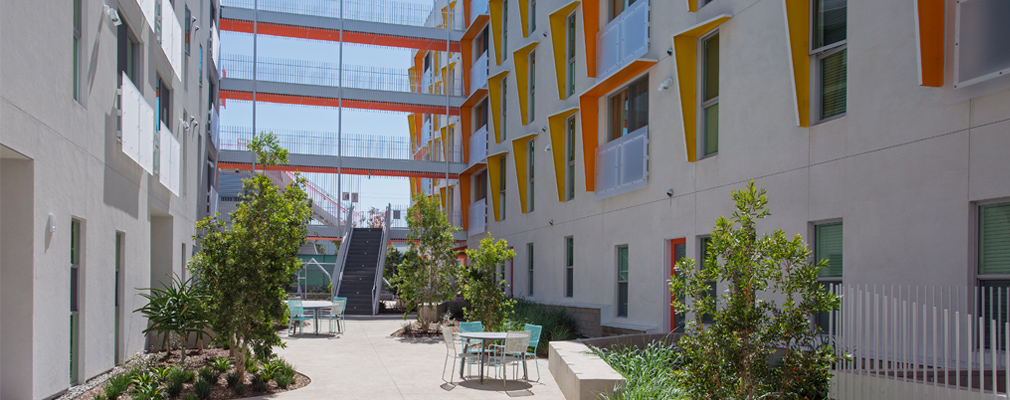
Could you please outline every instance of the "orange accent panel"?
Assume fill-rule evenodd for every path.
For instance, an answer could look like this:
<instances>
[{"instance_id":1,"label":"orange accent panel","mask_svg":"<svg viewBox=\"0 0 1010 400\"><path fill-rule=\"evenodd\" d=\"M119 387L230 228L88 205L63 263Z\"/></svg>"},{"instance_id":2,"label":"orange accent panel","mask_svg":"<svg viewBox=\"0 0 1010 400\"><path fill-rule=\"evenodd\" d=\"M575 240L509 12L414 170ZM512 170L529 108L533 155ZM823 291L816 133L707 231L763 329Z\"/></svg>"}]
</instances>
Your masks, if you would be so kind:
<instances>
[{"instance_id":1,"label":"orange accent panel","mask_svg":"<svg viewBox=\"0 0 1010 400\"><path fill-rule=\"evenodd\" d=\"M445 106L430 106L367 101L344 99L340 104L338 99L303 96L262 93L257 93L257 102L332 107L342 106L346 108L391 111L425 114L445 113ZM252 92L221 90L218 95L222 99L252 101ZM459 108L449 108L449 114L455 116L459 115Z\"/></svg>"},{"instance_id":2,"label":"orange accent panel","mask_svg":"<svg viewBox=\"0 0 1010 400\"><path fill-rule=\"evenodd\" d=\"M424 50L446 51L446 45L445 40L439 40L407 37L348 31L344 30L343 35L343 41L347 43L367 44L381 46L406 48ZM317 40L334 41L340 41L340 32L337 30L259 22L257 26L257 33L266 35ZM253 22L222 18L220 29L226 31L249 33L253 33ZM449 42L449 52L460 52L460 42Z\"/></svg>"},{"instance_id":3,"label":"orange accent panel","mask_svg":"<svg viewBox=\"0 0 1010 400\"><path fill-rule=\"evenodd\" d=\"M943 87L944 56L945 6L943 0L916 0L915 5L918 40L919 71L919 86L936 87Z\"/></svg>"},{"instance_id":4,"label":"orange accent panel","mask_svg":"<svg viewBox=\"0 0 1010 400\"><path fill-rule=\"evenodd\" d=\"M680 238L678 239L673 239L669 241L670 247L669 249L670 253L670 276L672 277L676 275L675 270L677 260L674 258L676 253L674 248L678 244L686 244L686 238ZM674 306L672 305L674 300L673 292L670 290L670 299L669 304L671 304L670 309L670 332L674 331L676 327L676 322L675 317L676 315Z\"/></svg>"},{"instance_id":5,"label":"orange accent panel","mask_svg":"<svg viewBox=\"0 0 1010 400\"><path fill-rule=\"evenodd\" d=\"M613 90L619 87L657 63L657 61L645 60L634 60L623 68L612 74L605 80L598 83L579 97L580 110L582 121L582 138L584 157L586 191L595 191L595 153L599 140L599 99Z\"/></svg>"},{"instance_id":6,"label":"orange accent panel","mask_svg":"<svg viewBox=\"0 0 1010 400\"><path fill-rule=\"evenodd\" d=\"M468 230L468 210L470 203L470 195L471 175L465 173L460 175L459 180L459 192L461 200L461 222L463 230Z\"/></svg>"},{"instance_id":7,"label":"orange accent panel","mask_svg":"<svg viewBox=\"0 0 1010 400\"><path fill-rule=\"evenodd\" d=\"M465 38L461 40L462 45L461 58L463 67L462 71L464 90L465 93L470 93L470 71L473 63L472 46L473 39L467 39Z\"/></svg>"},{"instance_id":8,"label":"orange accent panel","mask_svg":"<svg viewBox=\"0 0 1010 400\"><path fill-rule=\"evenodd\" d=\"M583 0L582 4L583 20L587 74L590 77L597 77L597 35L599 31L600 8L600 4L599 0Z\"/></svg>"},{"instance_id":9,"label":"orange accent panel","mask_svg":"<svg viewBox=\"0 0 1010 400\"><path fill-rule=\"evenodd\" d=\"M445 178L445 172L425 172L403 171L377 170L351 168L343 167L340 172L344 174L398 177L431 178ZM296 166L288 165L277 165L271 166L257 165L257 170L286 171L312 173L330 173L334 174L338 173L337 168L333 167ZM218 162L219 169L234 170L251 170L251 163ZM449 179L457 179L459 174L449 174Z\"/></svg>"}]
</instances>

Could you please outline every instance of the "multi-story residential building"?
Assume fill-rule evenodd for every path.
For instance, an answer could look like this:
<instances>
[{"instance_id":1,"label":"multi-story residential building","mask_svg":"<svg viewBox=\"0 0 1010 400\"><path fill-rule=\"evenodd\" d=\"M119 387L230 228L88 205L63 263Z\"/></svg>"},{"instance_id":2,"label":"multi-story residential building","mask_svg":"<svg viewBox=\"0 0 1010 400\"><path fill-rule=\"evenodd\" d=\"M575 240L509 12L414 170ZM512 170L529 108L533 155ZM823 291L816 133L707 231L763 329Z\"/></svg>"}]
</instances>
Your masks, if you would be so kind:
<instances>
[{"instance_id":1,"label":"multi-story residential building","mask_svg":"<svg viewBox=\"0 0 1010 400\"><path fill-rule=\"evenodd\" d=\"M475 0L463 2L467 30L460 42L467 99L461 109L461 135L471 169L461 174L460 205L474 247L486 231L509 242L517 254L504 273L516 296L599 314L601 328L595 334L671 331L683 319L671 309L668 280L679 257L703 258L706 239L718 217L734 211L729 194L752 180L769 191L771 215L758 226L764 231L779 229L805 237L817 259L830 259L822 280L855 284L1006 285L1010 263L1010 161L1010 55L995 37L1010 33L1003 22L1010 12L1001 2L928 1L852 3L842 0L693 0L685 2L649 0Z\"/></svg>"},{"instance_id":2,"label":"multi-story residential building","mask_svg":"<svg viewBox=\"0 0 1010 400\"><path fill-rule=\"evenodd\" d=\"M184 265L194 252L193 236L196 219L215 211L216 163L217 33L217 0L76 0L44 3L17 1L0 2L0 158L0 399L47 399L110 369L128 357L148 348L147 320L132 311L143 305L142 290L169 282L173 275L186 276Z\"/></svg>"}]
</instances>

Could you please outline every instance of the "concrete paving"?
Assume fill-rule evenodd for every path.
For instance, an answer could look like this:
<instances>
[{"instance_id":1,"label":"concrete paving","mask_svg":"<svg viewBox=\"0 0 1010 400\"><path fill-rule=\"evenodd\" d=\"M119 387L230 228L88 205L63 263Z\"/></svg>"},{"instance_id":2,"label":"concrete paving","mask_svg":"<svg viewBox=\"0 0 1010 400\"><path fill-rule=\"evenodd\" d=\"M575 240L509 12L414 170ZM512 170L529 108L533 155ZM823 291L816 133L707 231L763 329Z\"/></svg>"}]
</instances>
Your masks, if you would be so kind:
<instances>
[{"instance_id":1,"label":"concrete paving","mask_svg":"<svg viewBox=\"0 0 1010 400\"><path fill-rule=\"evenodd\" d=\"M262 399L485 399L520 397L530 397L542 399L564 399L563 395L549 371L547 359L538 359L541 378L539 382L513 381L509 366L509 379L504 388L502 379L486 376L482 385L477 378L478 368L474 365L473 375L461 381L458 374L458 363L453 386L439 378L445 361L446 348L442 339L416 339L394 338L389 335L400 328L404 321L400 315L381 315L373 317L354 317L347 319L344 333L335 335L321 334L328 331L328 322L321 322L320 335L312 335L312 325L306 327L304 335L281 336L288 347L276 351L279 355L293 364L298 371L310 377L312 381L308 386L288 392L262 397ZM536 379L536 371L531 359L529 366L531 379Z\"/></svg>"}]
</instances>

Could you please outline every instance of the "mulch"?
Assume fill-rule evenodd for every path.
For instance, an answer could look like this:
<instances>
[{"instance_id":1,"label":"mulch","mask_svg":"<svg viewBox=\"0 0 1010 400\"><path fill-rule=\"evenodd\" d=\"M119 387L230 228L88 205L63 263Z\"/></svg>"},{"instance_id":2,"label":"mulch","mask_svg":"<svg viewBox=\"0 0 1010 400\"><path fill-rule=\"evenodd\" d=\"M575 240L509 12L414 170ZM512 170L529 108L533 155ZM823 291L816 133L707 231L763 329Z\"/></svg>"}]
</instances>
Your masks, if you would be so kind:
<instances>
[{"instance_id":1,"label":"mulch","mask_svg":"<svg viewBox=\"0 0 1010 400\"><path fill-rule=\"evenodd\" d=\"M227 387L225 381L227 374L233 372L234 368L221 375L218 382L214 386L209 398L213 400L223 400L238 399L279 393L297 389L308 385L311 381L308 377L296 371L294 384L290 385L284 389L279 388L273 380L267 383L267 390L262 392L253 391L250 386L252 374L246 373L246 378L244 382L245 392L241 395L237 395L232 389ZM209 364L210 360L229 356L229 350L215 348L200 350L188 350L186 360L187 368L196 371L202 367ZM158 352L159 357L154 366L161 367L179 365L181 360L177 351L168 356L165 352ZM74 399L76 400L90 400L102 393L103 383ZM184 398L187 394L194 393L193 383L185 383L179 398ZM121 396L120 400L133 400L128 393Z\"/></svg>"}]
</instances>

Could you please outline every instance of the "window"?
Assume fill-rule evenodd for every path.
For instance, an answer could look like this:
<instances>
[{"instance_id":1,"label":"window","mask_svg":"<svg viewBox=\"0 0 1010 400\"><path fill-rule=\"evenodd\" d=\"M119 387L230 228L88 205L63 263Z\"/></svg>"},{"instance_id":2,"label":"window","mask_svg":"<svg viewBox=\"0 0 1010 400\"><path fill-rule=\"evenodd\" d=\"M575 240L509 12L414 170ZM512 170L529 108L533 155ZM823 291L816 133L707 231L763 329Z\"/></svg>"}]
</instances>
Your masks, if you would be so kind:
<instances>
[{"instance_id":1,"label":"window","mask_svg":"<svg viewBox=\"0 0 1010 400\"><path fill-rule=\"evenodd\" d=\"M81 240L82 239L81 224L79 220L74 219L71 223L70 258L70 342L70 381L72 385L78 383L78 376L80 360L79 361L80 311L80 277L81 257L83 248Z\"/></svg>"},{"instance_id":2,"label":"window","mask_svg":"<svg viewBox=\"0 0 1010 400\"><path fill-rule=\"evenodd\" d=\"M527 208L527 212L531 212L534 211L535 199L535 195L534 191L535 187L534 180L535 182L535 139L530 139L527 144L528 182L527 196L528 200Z\"/></svg>"},{"instance_id":3,"label":"window","mask_svg":"<svg viewBox=\"0 0 1010 400\"><path fill-rule=\"evenodd\" d=\"M814 253L815 263L823 260L827 260L827 266L821 270L819 275L822 280L827 280L840 281L843 275L843 226L841 222L814 225Z\"/></svg>"},{"instance_id":4,"label":"window","mask_svg":"<svg viewBox=\"0 0 1010 400\"><path fill-rule=\"evenodd\" d=\"M575 130L576 124L574 115L566 120L566 150L566 162L567 166L566 171L566 200L573 200L575 196Z\"/></svg>"},{"instance_id":5,"label":"window","mask_svg":"<svg viewBox=\"0 0 1010 400\"><path fill-rule=\"evenodd\" d=\"M171 131L171 91L161 78L159 76L156 91L158 120L164 123Z\"/></svg>"},{"instance_id":6,"label":"window","mask_svg":"<svg viewBox=\"0 0 1010 400\"><path fill-rule=\"evenodd\" d=\"M203 48L202 43L199 47L199 62L198 66L199 68L198 79L198 83L201 88L203 85L203 70L204 72L203 63Z\"/></svg>"},{"instance_id":7,"label":"window","mask_svg":"<svg viewBox=\"0 0 1010 400\"><path fill-rule=\"evenodd\" d=\"M184 51L187 56L190 55L191 49L191 41L192 21L191 12L187 5L184 12L185 18L185 30L184 47Z\"/></svg>"},{"instance_id":8,"label":"window","mask_svg":"<svg viewBox=\"0 0 1010 400\"><path fill-rule=\"evenodd\" d=\"M483 99L475 108L475 122L474 126L478 130L487 125L488 117L488 103L487 99Z\"/></svg>"},{"instance_id":9,"label":"window","mask_svg":"<svg viewBox=\"0 0 1010 400\"><path fill-rule=\"evenodd\" d=\"M565 297L570 298L574 296L574 260L573 237L566 237L565 240L566 263L565 278Z\"/></svg>"},{"instance_id":10,"label":"window","mask_svg":"<svg viewBox=\"0 0 1010 400\"><path fill-rule=\"evenodd\" d=\"M529 53L529 99L527 113L529 117L528 123L532 123L535 118L536 81L536 51L535 49Z\"/></svg>"},{"instance_id":11,"label":"window","mask_svg":"<svg viewBox=\"0 0 1010 400\"><path fill-rule=\"evenodd\" d=\"M702 150L703 157L716 154L718 150L719 80L719 35L716 31L714 34L702 39L703 67L703 75L701 84L703 116L702 129L703 129Z\"/></svg>"},{"instance_id":12,"label":"window","mask_svg":"<svg viewBox=\"0 0 1010 400\"><path fill-rule=\"evenodd\" d=\"M508 5L509 1L505 0L507 1L502 1L502 55L502 60L507 60L508 54Z\"/></svg>"},{"instance_id":13,"label":"window","mask_svg":"<svg viewBox=\"0 0 1010 400\"><path fill-rule=\"evenodd\" d=\"M527 244L528 262L528 295L533 297L534 293L534 247L533 243Z\"/></svg>"},{"instance_id":14,"label":"window","mask_svg":"<svg viewBox=\"0 0 1010 400\"><path fill-rule=\"evenodd\" d=\"M501 84L501 121L500 125L501 129L500 139L499 143L505 142L507 138L506 131L507 133L507 109L508 99L507 95L508 77L502 77Z\"/></svg>"},{"instance_id":15,"label":"window","mask_svg":"<svg viewBox=\"0 0 1010 400\"><path fill-rule=\"evenodd\" d=\"M711 243L711 237L701 237L699 244L700 244L699 249L700 254L698 264L699 269L704 268L709 254L709 247ZM714 281L707 282L709 288L708 293L702 297L717 298L717 283ZM714 318L708 314L701 314L701 322L707 324L714 322Z\"/></svg>"},{"instance_id":16,"label":"window","mask_svg":"<svg viewBox=\"0 0 1010 400\"><path fill-rule=\"evenodd\" d=\"M127 21L123 20L121 25L117 26L117 63L118 69L117 74L119 79L125 73L133 82L137 82L138 41L134 39Z\"/></svg>"},{"instance_id":17,"label":"window","mask_svg":"<svg viewBox=\"0 0 1010 400\"><path fill-rule=\"evenodd\" d=\"M504 155L499 158L499 184L500 208L500 220L504 221L506 217L506 186L507 188L506 181L506 157L508 157Z\"/></svg>"},{"instance_id":18,"label":"window","mask_svg":"<svg viewBox=\"0 0 1010 400\"><path fill-rule=\"evenodd\" d=\"M609 0L610 6L610 17L608 21L615 19L618 16L626 9L636 2L636 0Z\"/></svg>"},{"instance_id":19,"label":"window","mask_svg":"<svg viewBox=\"0 0 1010 400\"><path fill-rule=\"evenodd\" d=\"M615 140L648 125L648 108L649 104L648 77L643 78L631 84L626 88L610 98L610 124L609 141Z\"/></svg>"},{"instance_id":20,"label":"window","mask_svg":"<svg viewBox=\"0 0 1010 400\"><path fill-rule=\"evenodd\" d=\"M574 12L567 16L567 48L566 52L567 58L567 90L566 97L574 95L575 91L575 68L576 34L576 16Z\"/></svg>"},{"instance_id":21,"label":"window","mask_svg":"<svg viewBox=\"0 0 1010 400\"><path fill-rule=\"evenodd\" d=\"M537 0L530 0L530 26L528 34L532 34L536 30Z\"/></svg>"},{"instance_id":22,"label":"window","mask_svg":"<svg viewBox=\"0 0 1010 400\"><path fill-rule=\"evenodd\" d=\"M72 95L74 100L80 102L80 88L81 84L80 79L80 65L81 49L82 27L82 0L73 0L73 35L72 76Z\"/></svg>"},{"instance_id":23,"label":"window","mask_svg":"<svg viewBox=\"0 0 1010 400\"><path fill-rule=\"evenodd\" d=\"M123 290L122 268L123 254L123 233L117 232L115 238L115 249L114 258L115 269L114 310L114 363L118 366L121 362L120 337L121 315L120 303Z\"/></svg>"},{"instance_id":24,"label":"window","mask_svg":"<svg viewBox=\"0 0 1010 400\"><path fill-rule=\"evenodd\" d=\"M487 195L487 185L488 179L487 170L484 170L474 176L474 182L473 186L474 190L474 197L475 201L480 201L486 199Z\"/></svg>"},{"instance_id":25,"label":"window","mask_svg":"<svg viewBox=\"0 0 1010 400\"><path fill-rule=\"evenodd\" d=\"M628 296L629 254L627 246L619 246L617 249L617 283L618 287L617 310L617 317L628 317Z\"/></svg>"},{"instance_id":26,"label":"window","mask_svg":"<svg viewBox=\"0 0 1010 400\"><path fill-rule=\"evenodd\" d=\"M673 246L673 253L672 255L674 264L682 259L686 257L686 241L682 239L680 243L675 243ZM683 333L686 325L686 321L685 317L682 313L678 313L674 309L675 313L670 314L674 321L673 326L673 332ZM684 299L682 296L679 300L681 303L685 303Z\"/></svg>"},{"instance_id":27,"label":"window","mask_svg":"<svg viewBox=\"0 0 1010 400\"><path fill-rule=\"evenodd\" d=\"M818 118L822 120L846 114L847 78L847 0L814 0L813 15L814 28L812 41L813 47L812 54L815 60L815 69L817 73L817 94L816 99Z\"/></svg>"},{"instance_id":28,"label":"window","mask_svg":"<svg viewBox=\"0 0 1010 400\"><path fill-rule=\"evenodd\" d=\"M978 223L978 274L980 279L990 278L996 275L1010 275L1010 203L999 203L979 206Z\"/></svg>"}]
</instances>

